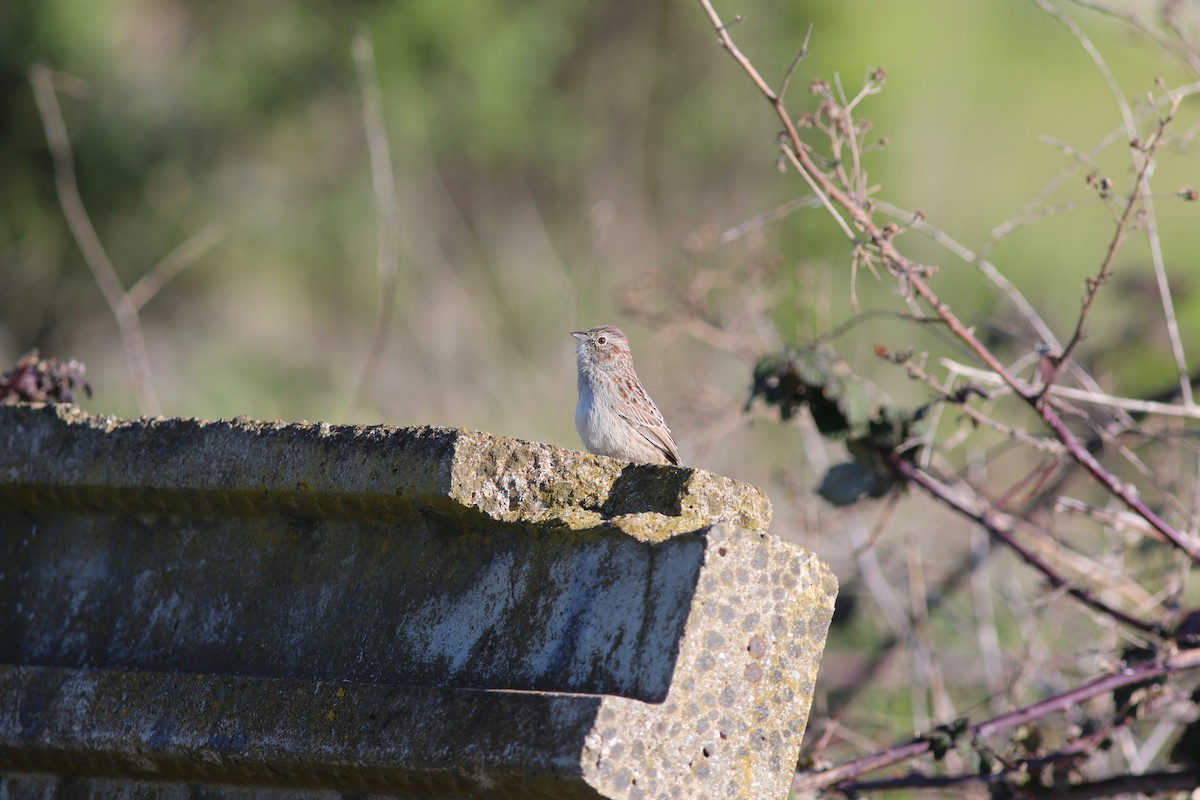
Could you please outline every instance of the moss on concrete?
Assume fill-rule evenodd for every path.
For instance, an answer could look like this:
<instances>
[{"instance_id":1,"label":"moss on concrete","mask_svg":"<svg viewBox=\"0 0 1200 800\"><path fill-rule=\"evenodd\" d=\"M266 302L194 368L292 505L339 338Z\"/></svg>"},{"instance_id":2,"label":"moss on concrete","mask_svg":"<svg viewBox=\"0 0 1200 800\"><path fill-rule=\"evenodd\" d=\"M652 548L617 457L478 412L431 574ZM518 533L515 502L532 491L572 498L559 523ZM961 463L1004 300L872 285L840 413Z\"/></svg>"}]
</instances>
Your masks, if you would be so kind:
<instances>
[{"instance_id":1,"label":"moss on concrete","mask_svg":"<svg viewBox=\"0 0 1200 800\"><path fill-rule=\"evenodd\" d=\"M772 512L762 490L702 470L629 464L600 456L468 430L426 427L406 428L228 420L211 422L186 419L123 420L86 414L72 406L33 405L0 407L0 469L13 477L0 485L0 501L10 507L193 513L199 515L247 516L283 514L374 521L405 517L415 503L437 504L451 513L475 510L496 521L582 530L610 527L644 541L657 541L725 520L750 530L767 530Z\"/></svg>"},{"instance_id":2,"label":"moss on concrete","mask_svg":"<svg viewBox=\"0 0 1200 800\"><path fill-rule=\"evenodd\" d=\"M807 716L837 585L813 555L767 534L771 508L761 490L700 470L635 464L466 430L164 419L127 421L87 415L67 406L0 406L0 775L0 793L46 790L46 774L86 775L75 788L99 799L182 792L193 782L218 795L242 797L241 785L310 798L337 791L399 796L764 798L785 796Z\"/></svg>"}]
</instances>

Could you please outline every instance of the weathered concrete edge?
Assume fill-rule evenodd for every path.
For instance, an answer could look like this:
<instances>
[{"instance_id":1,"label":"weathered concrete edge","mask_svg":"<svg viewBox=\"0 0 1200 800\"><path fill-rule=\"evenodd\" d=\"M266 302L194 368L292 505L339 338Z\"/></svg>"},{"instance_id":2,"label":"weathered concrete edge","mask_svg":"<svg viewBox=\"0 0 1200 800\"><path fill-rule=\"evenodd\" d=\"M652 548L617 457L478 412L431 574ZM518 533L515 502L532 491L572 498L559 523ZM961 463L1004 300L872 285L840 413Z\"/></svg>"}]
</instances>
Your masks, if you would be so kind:
<instances>
[{"instance_id":1,"label":"weathered concrete edge","mask_svg":"<svg viewBox=\"0 0 1200 800\"><path fill-rule=\"evenodd\" d=\"M213 421L162 418L131 420L89 415L72 406L37 404L0 405L0 503L17 507L126 513L163 512L247 516L269 514L382 521L410 514L414 503L478 512L500 521L584 530L610 525L644 540L657 540L724 520L750 530L767 530L771 505L761 489L697 469L633 465L600 456L463 429L261 422L244 419Z\"/></svg>"},{"instance_id":2,"label":"weathered concrete edge","mask_svg":"<svg viewBox=\"0 0 1200 800\"><path fill-rule=\"evenodd\" d=\"M806 725L839 585L831 570L811 553L768 534L754 533L720 523L706 533L705 567L701 570L676 662L676 673L664 703L648 704L621 697L606 697L582 760L584 778L609 798L656 796L664 789L682 790L684 797L723 797L755 800L786 797Z\"/></svg>"},{"instance_id":3,"label":"weathered concrete edge","mask_svg":"<svg viewBox=\"0 0 1200 800\"><path fill-rule=\"evenodd\" d=\"M0 769L131 777L135 779L389 791L425 796L505 786L522 796L634 798L681 786L688 797L782 798L786 792L805 727L837 587L836 577L810 553L773 537L722 524L705 531L705 562L679 645L675 676L663 703L649 703L617 696L423 688L296 680L0 666Z\"/></svg>"},{"instance_id":4,"label":"weathered concrete edge","mask_svg":"<svg viewBox=\"0 0 1200 800\"><path fill-rule=\"evenodd\" d=\"M579 779L579 754L603 700L600 696L428 688L250 678L222 675L193 675L0 665L0 771L70 774L100 777L427 795L508 792L515 796L600 797ZM535 735L553 729L556 737Z\"/></svg>"}]
</instances>

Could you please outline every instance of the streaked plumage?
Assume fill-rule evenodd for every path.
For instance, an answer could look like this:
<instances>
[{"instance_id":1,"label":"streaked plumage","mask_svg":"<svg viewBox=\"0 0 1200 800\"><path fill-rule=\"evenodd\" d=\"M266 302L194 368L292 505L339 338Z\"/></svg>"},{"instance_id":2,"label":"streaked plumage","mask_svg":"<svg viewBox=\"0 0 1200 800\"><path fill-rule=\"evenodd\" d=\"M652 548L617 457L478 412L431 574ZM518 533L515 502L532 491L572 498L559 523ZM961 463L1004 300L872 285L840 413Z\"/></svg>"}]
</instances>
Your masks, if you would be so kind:
<instances>
[{"instance_id":1,"label":"streaked plumage","mask_svg":"<svg viewBox=\"0 0 1200 800\"><path fill-rule=\"evenodd\" d=\"M575 415L576 426L584 445L590 452L630 461L679 465L680 457L674 439L660 412L642 385L635 371L627 337L614 326L601 326L570 334L578 340L577 355L579 397Z\"/></svg>"}]
</instances>

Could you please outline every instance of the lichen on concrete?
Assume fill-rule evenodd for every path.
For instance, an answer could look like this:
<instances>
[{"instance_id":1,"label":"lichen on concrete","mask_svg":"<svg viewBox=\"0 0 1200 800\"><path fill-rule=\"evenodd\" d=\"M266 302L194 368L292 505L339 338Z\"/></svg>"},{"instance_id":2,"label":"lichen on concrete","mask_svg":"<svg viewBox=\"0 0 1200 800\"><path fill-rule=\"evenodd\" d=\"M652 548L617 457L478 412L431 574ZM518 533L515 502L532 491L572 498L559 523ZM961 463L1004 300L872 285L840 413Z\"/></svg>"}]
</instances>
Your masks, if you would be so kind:
<instances>
[{"instance_id":1,"label":"lichen on concrete","mask_svg":"<svg viewBox=\"0 0 1200 800\"><path fill-rule=\"evenodd\" d=\"M130 420L90 416L67 406L0 406L0 774L0 792L45 784L34 774L81 773L99 798L134 796L150 781L162 788L196 782L219 786L256 786L314 797L337 790L393 796L584 797L784 797L805 724L837 584L831 573L809 553L767 534L771 507L761 490L701 470L643 465L468 430L172 419Z\"/></svg>"},{"instance_id":2,"label":"lichen on concrete","mask_svg":"<svg viewBox=\"0 0 1200 800\"><path fill-rule=\"evenodd\" d=\"M607 797L655 796L665 786L680 787L683 797L783 798L793 766L810 708L820 659L837 590L837 581L827 567L811 555L764 533L754 534L723 523L706 532L706 569L701 572L679 654L672 689L660 707L620 698L607 698L580 760L587 779Z\"/></svg>"},{"instance_id":3,"label":"lichen on concrete","mask_svg":"<svg viewBox=\"0 0 1200 800\"><path fill-rule=\"evenodd\" d=\"M697 469L628 464L600 456L468 430L430 427L404 428L233 420L155 419L125 420L85 414L75 407L32 404L0 408L0 475L6 470L15 479L0 485L11 503L22 505L80 506L90 501L126 504L127 509L157 511L183 503L196 510L233 515L285 513L378 520L394 513L404 515L413 500L439 504L449 509L475 509L493 520L585 530L608 525L645 541L656 541L724 519L749 530L767 530L772 515L769 501L760 489Z\"/></svg>"}]
</instances>

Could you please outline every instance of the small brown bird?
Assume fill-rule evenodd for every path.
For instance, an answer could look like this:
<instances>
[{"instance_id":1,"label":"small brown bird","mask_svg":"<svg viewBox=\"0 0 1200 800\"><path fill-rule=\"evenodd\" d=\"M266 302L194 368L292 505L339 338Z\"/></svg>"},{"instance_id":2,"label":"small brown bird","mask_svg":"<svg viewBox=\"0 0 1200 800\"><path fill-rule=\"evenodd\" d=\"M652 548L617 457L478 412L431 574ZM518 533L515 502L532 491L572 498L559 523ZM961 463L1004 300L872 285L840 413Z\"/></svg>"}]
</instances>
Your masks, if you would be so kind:
<instances>
[{"instance_id":1,"label":"small brown bird","mask_svg":"<svg viewBox=\"0 0 1200 800\"><path fill-rule=\"evenodd\" d=\"M642 385L635 371L627 337L615 326L601 326L571 333L577 340L578 390L579 394L575 417L576 426L583 443L589 452L629 461L678 465L680 458L675 441L660 412Z\"/></svg>"}]
</instances>

